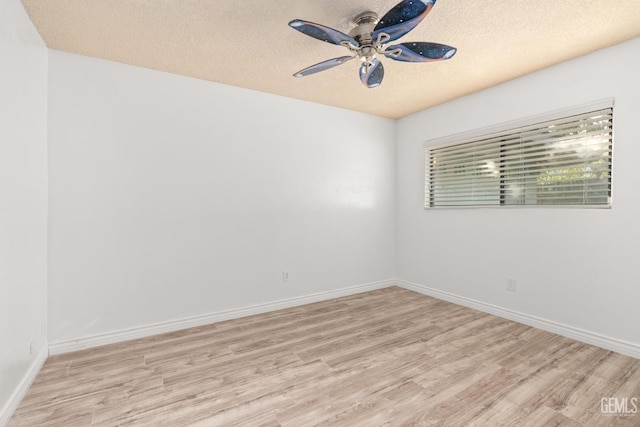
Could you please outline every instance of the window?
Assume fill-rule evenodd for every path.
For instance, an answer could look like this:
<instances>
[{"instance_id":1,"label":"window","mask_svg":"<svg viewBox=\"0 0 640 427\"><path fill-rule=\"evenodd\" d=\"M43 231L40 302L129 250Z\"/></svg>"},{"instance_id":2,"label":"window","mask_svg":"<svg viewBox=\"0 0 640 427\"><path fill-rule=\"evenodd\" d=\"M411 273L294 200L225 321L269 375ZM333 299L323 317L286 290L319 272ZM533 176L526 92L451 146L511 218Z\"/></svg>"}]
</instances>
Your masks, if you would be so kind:
<instances>
[{"instance_id":1,"label":"window","mask_svg":"<svg viewBox=\"0 0 640 427\"><path fill-rule=\"evenodd\" d=\"M448 143L425 148L425 207L496 206L558 206L611 207L611 176L613 133L613 114L612 101L608 100L608 107L583 107L581 112L565 112L550 119L527 120L529 124L520 123L515 128L512 123L500 127L510 129L499 131L483 131L481 136L456 136L447 138Z\"/></svg>"}]
</instances>

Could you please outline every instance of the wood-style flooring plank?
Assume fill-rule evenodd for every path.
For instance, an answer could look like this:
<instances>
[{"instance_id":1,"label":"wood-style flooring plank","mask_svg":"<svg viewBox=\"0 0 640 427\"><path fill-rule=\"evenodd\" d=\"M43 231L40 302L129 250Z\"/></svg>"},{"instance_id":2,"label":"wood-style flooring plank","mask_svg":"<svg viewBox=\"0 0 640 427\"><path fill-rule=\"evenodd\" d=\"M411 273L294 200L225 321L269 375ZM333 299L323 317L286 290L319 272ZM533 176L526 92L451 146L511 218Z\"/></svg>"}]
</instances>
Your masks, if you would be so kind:
<instances>
[{"instance_id":1,"label":"wood-style flooring plank","mask_svg":"<svg viewBox=\"0 0 640 427\"><path fill-rule=\"evenodd\" d=\"M602 414L600 408L602 398L640 398L640 360L396 287L335 299L50 357L41 370L8 426L106 427L111 426L237 426L276 427L341 426L640 426L640 414L614 415Z\"/></svg>"}]
</instances>

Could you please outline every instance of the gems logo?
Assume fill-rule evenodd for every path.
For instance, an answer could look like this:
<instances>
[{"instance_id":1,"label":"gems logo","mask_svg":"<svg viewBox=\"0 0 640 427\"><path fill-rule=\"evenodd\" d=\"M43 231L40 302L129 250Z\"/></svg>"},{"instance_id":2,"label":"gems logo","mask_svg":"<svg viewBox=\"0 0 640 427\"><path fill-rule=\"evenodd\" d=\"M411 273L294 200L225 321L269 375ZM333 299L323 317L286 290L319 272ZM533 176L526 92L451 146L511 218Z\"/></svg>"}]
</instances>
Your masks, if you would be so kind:
<instances>
[{"instance_id":1,"label":"gems logo","mask_svg":"<svg viewBox=\"0 0 640 427\"><path fill-rule=\"evenodd\" d=\"M638 411L638 398L635 397L631 398L622 398L611 397L607 398L601 398L601 413L611 415L623 415L627 416L632 415L636 415Z\"/></svg>"}]
</instances>

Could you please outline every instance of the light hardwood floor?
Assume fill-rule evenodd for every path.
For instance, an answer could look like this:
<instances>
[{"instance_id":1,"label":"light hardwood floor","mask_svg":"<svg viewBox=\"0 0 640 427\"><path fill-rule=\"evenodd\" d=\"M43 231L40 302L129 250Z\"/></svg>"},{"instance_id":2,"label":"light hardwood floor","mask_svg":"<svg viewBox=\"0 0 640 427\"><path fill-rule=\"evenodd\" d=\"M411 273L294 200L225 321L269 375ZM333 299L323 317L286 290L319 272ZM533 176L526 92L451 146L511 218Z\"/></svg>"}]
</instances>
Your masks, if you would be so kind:
<instances>
[{"instance_id":1,"label":"light hardwood floor","mask_svg":"<svg viewBox=\"0 0 640 427\"><path fill-rule=\"evenodd\" d=\"M601 414L601 398L640 398L640 360L395 287L318 303L52 357L48 359L9 425L13 426L123 426L127 425L172 426L309 426L313 425L362 426L468 426L640 426L640 415L616 416Z\"/></svg>"}]
</instances>

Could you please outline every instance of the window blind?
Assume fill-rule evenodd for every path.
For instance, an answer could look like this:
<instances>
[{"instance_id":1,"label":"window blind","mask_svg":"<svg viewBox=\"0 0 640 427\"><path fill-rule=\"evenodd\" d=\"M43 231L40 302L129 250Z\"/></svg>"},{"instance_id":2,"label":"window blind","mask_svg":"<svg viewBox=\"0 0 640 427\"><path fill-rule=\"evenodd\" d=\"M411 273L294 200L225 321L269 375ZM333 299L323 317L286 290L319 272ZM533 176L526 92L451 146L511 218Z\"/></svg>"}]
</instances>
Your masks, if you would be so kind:
<instances>
[{"instance_id":1,"label":"window blind","mask_svg":"<svg viewBox=\"0 0 640 427\"><path fill-rule=\"evenodd\" d=\"M611 205L611 177L613 134L613 108L604 108L528 125L465 140L444 146L425 149L425 207L490 206L522 206L541 205L599 207Z\"/></svg>"}]
</instances>

